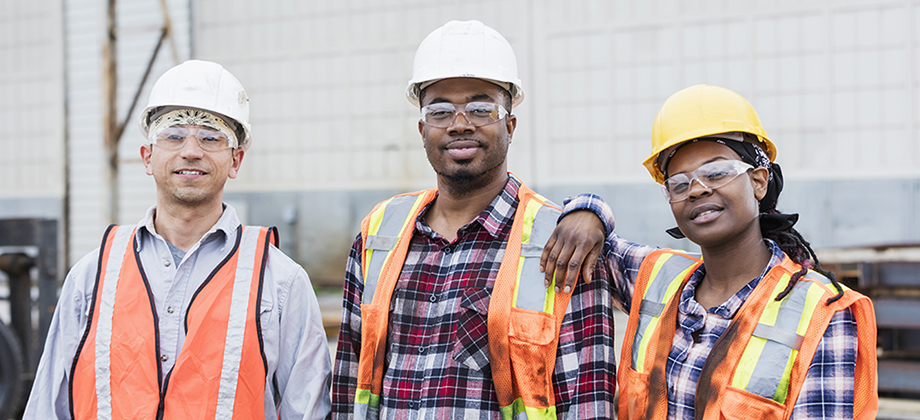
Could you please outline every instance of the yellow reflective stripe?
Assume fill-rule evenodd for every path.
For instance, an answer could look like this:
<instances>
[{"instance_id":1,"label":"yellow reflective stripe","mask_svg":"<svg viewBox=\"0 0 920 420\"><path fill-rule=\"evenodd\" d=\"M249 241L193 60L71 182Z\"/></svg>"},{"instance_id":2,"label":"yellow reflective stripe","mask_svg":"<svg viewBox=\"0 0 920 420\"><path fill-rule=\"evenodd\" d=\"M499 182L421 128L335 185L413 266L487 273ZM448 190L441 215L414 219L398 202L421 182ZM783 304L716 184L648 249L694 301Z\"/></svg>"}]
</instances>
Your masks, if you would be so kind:
<instances>
[{"instance_id":1,"label":"yellow reflective stripe","mask_svg":"<svg viewBox=\"0 0 920 420\"><path fill-rule=\"evenodd\" d=\"M767 340L763 338L752 336L745 349L733 376L731 386L741 389L746 389L749 383ZM769 325L775 325L776 320L780 310L784 302L778 302L771 298L760 317L759 323L763 323ZM784 274L775 286L770 296L777 296L788 284L791 278L790 274Z\"/></svg>"},{"instance_id":2,"label":"yellow reflective stripe","mask_svg":"<svg viewBox=\"0 0 920 420\"><path fill-rule=\"evenodd\" d=\"M636 371L640 373L644 371L645 358L647 353L647 349L650 342L650 338L658 323L659 317L653 317L643 332L642 339L639 344L636 366ZM665 263L674 254L662 254L655 263L645 290L642 291L642 297L645 297L653 281L661 281L664 279L658 279L659 272ZM680 285L681 275L676 279L669 279L671 283L665 293L665 298L662 302L667 302L677 288L674 284Z\"/></svg>"},{"instance_id":3,"label":"yellow reflective stripe","mask_svg":"<svg viewBox=\"0 0 920 420\"><path fill-rule=\"evenodd\" d=\"M531 199L526 205L523 215L522 238L521 244L529 244L533 230L535 220L539 212L544 205L537 200ZM525 256L519 256L515 282L515 292L512 297L512 307L518 307L518 298L525 260ZM552 283L546 291L546 296L544 302L543 312L553 315L555 295L554 289L555 285L555 274ZM546 199L541 197L544 201Z\"/></svg>"},{"instance_id":4,"label":"yellow reflective stripe","mask_svg":"<svg viewBox=\"0 0 920 420\"><path fill-rule=\"evenodd\" d=\"M824 288L817 284L812 283L809 288L805 303L803 314L798 326L797 331L798 334L804 336L810 323L815 308L821 300L824 295Z\"/></svg>"},{"instance_id":5,"label":"yellow reflective stripe","mask_svg":"<svg viewBox=\"0 0 920 420\"><path fill-rule=\"evenodd\" d=\"M546 420L553 420L557 419L555 406L544 408L540 408L528 407L523 403L522 398L519 397L512 402L512 404L500 408L500 414L502 419L511 420L521 413L526 413L526 418L529 420L545 419Z\"/></svg>"},{"instance_id":6,"label":"yellow reflective stripe","mask_svg":"<svg viewBox=\"0 0 920 420\"><path fill-rule=\"evenodd\" d=\"M534 200L529 200L523 215L522 238L521 244L529 243L535 217L541 206L541 204ZM520 289L520 283L525 259L522 255L519 259L514 288L515 292L512 297L512 307L517 307L518 293ZM505 252L508 252L507 247Z\"/></svg>"},{"instance_id":7,"label":"yellow reflective stripe","mask_svg":"<svg viewBox=\"0 0 920 420\"><path fill-rule=\"evenodd\" d=\"M376 235L380 228L386 206L392 201L392 197L382 203L370 216L367 236ZM373 249L365 249L365 261L370 261L373 253ZM369 264L364 264L363 269L363 278L366 284L367 274Z\"/></svg>"},{"instance_id":8,"label":"yellow reflective stripe","mask_svg":"<svg viewBox=\"0 0 920 420\"><path fill-rule=\"evenodd\" d=\"M373 408L378 408L379 406L380 399L379 395L372 394L370 390L362 389L357 389L355 396L355 403L368 405Z\"/></svg>"},{"instance_id":9,"label":"yellow reflective stripe","mask_svg":"<svg viewBox=\"0 0 920 420\"><path fill-rule=\"evenodd\" d=\"M781 404L785 405L791 376L791 372L794 364L794 361L799 351L792 348L783 373L780 379L780 382L774 395L773 400Z\"/></svg>"}]
</instances>

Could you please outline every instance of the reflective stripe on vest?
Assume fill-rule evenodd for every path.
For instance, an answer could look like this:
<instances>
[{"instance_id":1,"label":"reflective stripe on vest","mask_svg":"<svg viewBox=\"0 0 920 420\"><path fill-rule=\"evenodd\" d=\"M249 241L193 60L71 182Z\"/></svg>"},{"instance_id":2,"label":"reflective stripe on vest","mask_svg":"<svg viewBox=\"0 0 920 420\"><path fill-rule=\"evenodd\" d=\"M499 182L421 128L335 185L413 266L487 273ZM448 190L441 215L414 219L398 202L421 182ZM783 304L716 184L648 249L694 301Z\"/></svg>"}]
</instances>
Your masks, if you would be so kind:
<instances>
[{"instance_id":1,"label":"reflective stripe on vest","mask_svg":"<svg viewBox=\"0 0 920 420\"><path fill-rule=\"evenodd\" d=\"M718 340L700 374L695 404L697 419L715 419L736 416L748 416L767 419L789 418L815 351L833 314L849 308L857 320L859 343L856 373L857 388L861 382L867 391L854 396L854 418L872 418L877 406L876 360L874 356L876 330L871 302L862 295L846 288L844 297L828 307L825 303L836 292L827 278L811 270L803 276L784 299L778 302L774 299L789 283L792 274L802 268L787 258L768 272L748 298L722 337L731 336L729 341ZM656 398L650 403L647 393L650 388L649 376L640 373L657 369L654 362L639 358L641 351L669 353L670 348L660 349L655 347L672 340L659 335L658 328L643 328L634 319L637 312L653 312L657 305L637 304L639 295L634 295L623 358L630 347L634 363L634 370L621 365L619 377L621 393L619 419L632 420L667 412L667 398ZM670 297L662 300L667 308L671 299L679 299L679 291L670 291L671 287L685 281L696 270L675 258L683 255L670 249L652 252L643 262L634 294L645 293L644 297L655 296L663 289ZM657 363L666 363L666 358L658 357ZM647 342L638 346L637 341Z\"/></svg>"},{"instance_id":2,"label":"reflective stripe on vest","mask_svg":"<svg viewBox=\"0 0 920 420\"><path fill-rule=\"evenodd\" d=\"M785 273L776 285L737 367L732 380L732 386L777 402L785 405L789 384L790 376L795 359L802 344L816 306L820 303L826 291L818 283L831 287L830 280L816 272L810 270L793 288L791 292L781 301L776 301L775 297L785 289L791 278L791 274Z\"/></svg>"},{"instance_id":3,"label":"reflective stripe on vest","mask_svg":"<svg viewBox=\"0 0 920 420\"><path fill-rule=\"evenodd\" d=\"M638 372L644 372L647 350L652 333L657 327L661 316L666 304L677 292L683 279L694 271L698 265L698 260L694 259L682 254L664 253L656 260L651 274L651 278L642 294L643 298L639 310L639 321L633 341L632 358L632 368Z\"/></svg>"},{"instance_id":4,"label":"reflective stripe on vest","mask_svg":"<svg viewBox=\"0 0 920 420\"><path fill-rule=\"evenodd\" d=\"M186 312L186 338L172 370L164 379L160 370L158 330L152 294L137 253L134 227L115 227L108 229L101 248L99 267L106 267L97 276L87 328L74 360L70 385L71 412L75 419L92 418L106 419L133 418L264 418L264 398L267 364L263 351L259 319L262 283L269 243L272 239L273 228L240 227L234 248L196 291Z\"/></svg>"},{"instance_id":5,"label":"reflective stripe on vest","mask_svg":"<svg viewBox=\"0 0 920 420\"><path fill-rule=\"evenodd\" d=\"M500 409L503 419L518 419L557 418L552 393L551 376L555 361L555 350L551 355L552 362L547 373L544 354L540 353L541 360L537 364L532 360L521 360L515 343L527 338L528 332L519 325L533 326L520 318L514 318L510 323L518 325L517 330L509 330L509 317L534 315L551 319L553 323L536 325L552 329L541 335L556 337L545 345L555 346L558 340L558 325L567 307L569 295L564 295L564 300L554 293L554 284L547 288L543 286L544 275L539 272L539 258L545 243L555 226L560 211L547 204L547 200L521 185L519 193L520 202L511 232L519 232L519 242L509 239L500 271L493 289L492 300L496 299L496 291L504 287L510 291L505 313L509 313L513 307L517 311L502 322L505 331L503 343L493 343L491 329L496 321L493 317L493 305L489 306L490 355L497 394L510 396ZM375 419L379 417L380 395L384 371L382 366L369 366L375 357L382 361L383 354L368 355L382 348L386 340L387 312L375 307L387 308L405 257L393 251L402 246L402 254L407 248L419 213L435 196L436 190L427 190L422 192L398 196L379 204L368 216L362 225L365 248L362 261L365 282L362 300L362 340L374 339L375 343L363 341L354 409L355 419ZM519 380L533 379L533 372L543 372L546 376L540 381L549 383L548 404L533 403L530 395L513 395L512 375ZM502 370L497 365L509 366L516 374L499 375L495 373ZM500 348L499 352L504 356L500 362L493 348L493 344ZM516 340L509 345L508 335L516 335ZM374 311L377 317L367 317L365 311ZM388 277L386 271L390 264L399 266L391 268ZM501 271L509 272L510 276L502 276ZM499 281L506 277L508 284Z\"/></svg>"}]
</instances>

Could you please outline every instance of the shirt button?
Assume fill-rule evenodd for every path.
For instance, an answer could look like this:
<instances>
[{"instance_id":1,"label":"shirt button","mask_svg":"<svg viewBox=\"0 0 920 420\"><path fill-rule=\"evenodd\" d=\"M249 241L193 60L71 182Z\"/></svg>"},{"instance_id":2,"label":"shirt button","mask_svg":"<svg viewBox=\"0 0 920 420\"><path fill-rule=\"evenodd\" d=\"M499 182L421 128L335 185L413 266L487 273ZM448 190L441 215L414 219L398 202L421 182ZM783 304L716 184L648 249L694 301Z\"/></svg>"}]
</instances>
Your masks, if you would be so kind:
<instances>
[{"instance_id":1,"label":"shirt button","mask_svg":"<svg viewBox=\"0 0 920 420\"><path fill-rule=\"evenodd\" d=\"M164 266L169 267L171 265L171 261L167 259L163 261Z\"/></svg>"},{"instance_id":2,"label":"shirt button","mask_svg":"<svg viewBox=\"0 0 920 420\"><path fill-rule=\"evenodd\" d=\"M167 308L167 312L171 314L174 313L174 307L171 307L171 306Z\"/></svg>"},{"instance_id":3,"label":"shirt button","mask_svg":"<svg viewBox=\"0 0 920 420\"><path fill-rule=\"evenodd\" d=\"M450 246L446 246L448 247L443 248L443 252L447 254L449 254L453 251L451 247Z\"/></svg>"},{"instance_id":4,"label":"shirt button","mask_svg":"<svg viewBox=\"0 0 920 420\"><path fill-rule=\"evenodd\" d=\"M419 350L418 348L419 353L425 353L427 349L425 346L421 346L423 347L419 347Z\"/></svg>"},{"instance_id":5,"label":"shirt button","mask_svg":"<svg viewBox=\"0 0 920 420\"><path fill-rule=\"evenodd\" d=\"M418 407L419 405L420 404L416 401L411 401L408 403L409 407L409 408L414 409Z\"/></svg>"},{"instance_id":6,"label":"shirt button","mask_svg":"<svg viewBox=\"0 0 920 420\"><path fill-rule=\"evenodd\" d=\"M431 294L429 298L429 301L433 303L437 301L438 300L436 295L435 294Z\"/></svg>"},{"instance_id":7,"label":"shirt button","mask_svg":"<svg viewBox=\"0 0 920 420\"><path fill-rule=\"evenodd\" d=\"M162 362L166 362L168 359L168 355L164 354L160 356L160 358Z\"/></svg>"}]
</instances>

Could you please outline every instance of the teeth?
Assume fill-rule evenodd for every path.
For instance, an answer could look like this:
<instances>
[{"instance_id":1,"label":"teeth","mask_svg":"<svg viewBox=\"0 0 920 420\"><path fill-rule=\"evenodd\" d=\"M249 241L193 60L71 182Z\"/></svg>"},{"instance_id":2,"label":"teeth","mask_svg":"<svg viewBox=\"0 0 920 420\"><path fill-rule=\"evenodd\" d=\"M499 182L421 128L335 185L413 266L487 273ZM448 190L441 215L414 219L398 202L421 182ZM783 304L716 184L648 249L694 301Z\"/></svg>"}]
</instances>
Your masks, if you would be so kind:
<instances>
[{"instance_id":1,"label":"teeth","mask_svg":"<svg viewBox=\"0 0 920 420\"><path fill-rule=\"evenodd\" d=\"M179 174L190 175L201 175L204 173L200 171L192 171L184 170L182 171L178 171Z\"/></svg>"}]
</instances>

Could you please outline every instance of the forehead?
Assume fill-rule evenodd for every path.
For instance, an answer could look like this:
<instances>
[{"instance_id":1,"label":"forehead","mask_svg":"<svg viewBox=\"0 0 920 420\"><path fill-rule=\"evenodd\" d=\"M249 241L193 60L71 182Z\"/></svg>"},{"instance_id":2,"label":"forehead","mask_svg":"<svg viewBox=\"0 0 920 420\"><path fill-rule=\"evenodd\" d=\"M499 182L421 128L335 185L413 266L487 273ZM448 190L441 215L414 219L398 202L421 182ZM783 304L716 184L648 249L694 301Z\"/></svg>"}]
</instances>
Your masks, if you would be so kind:
<instances>
[{"instance_id":1,"label":"forehead","mask_svg":"<svg viewBox=\"0 0 920 420\"><path fill-rule=\"evenodd\" d=\"M712 141L697 141L680 148L675 154L667 163L666 173L670 174L693 171L700 166L706 163L717 160L740 160L740 156L730 148L722 144Z\"/></svg>"},{"instance_id":2,"label":"forehead","mask_svg":"<svg viewBox=\"0 0 920 420\"><path fill-rule=\"evenodd\" d=\"M438 102L444 102L461 103L473 101L487 101L496 102L500 101L503 96L504 89L495 84L484 80L473 78L449 78L437 82L424 89L423 101L422 105L425 105Z\"/></svg>"}]
</instances>

